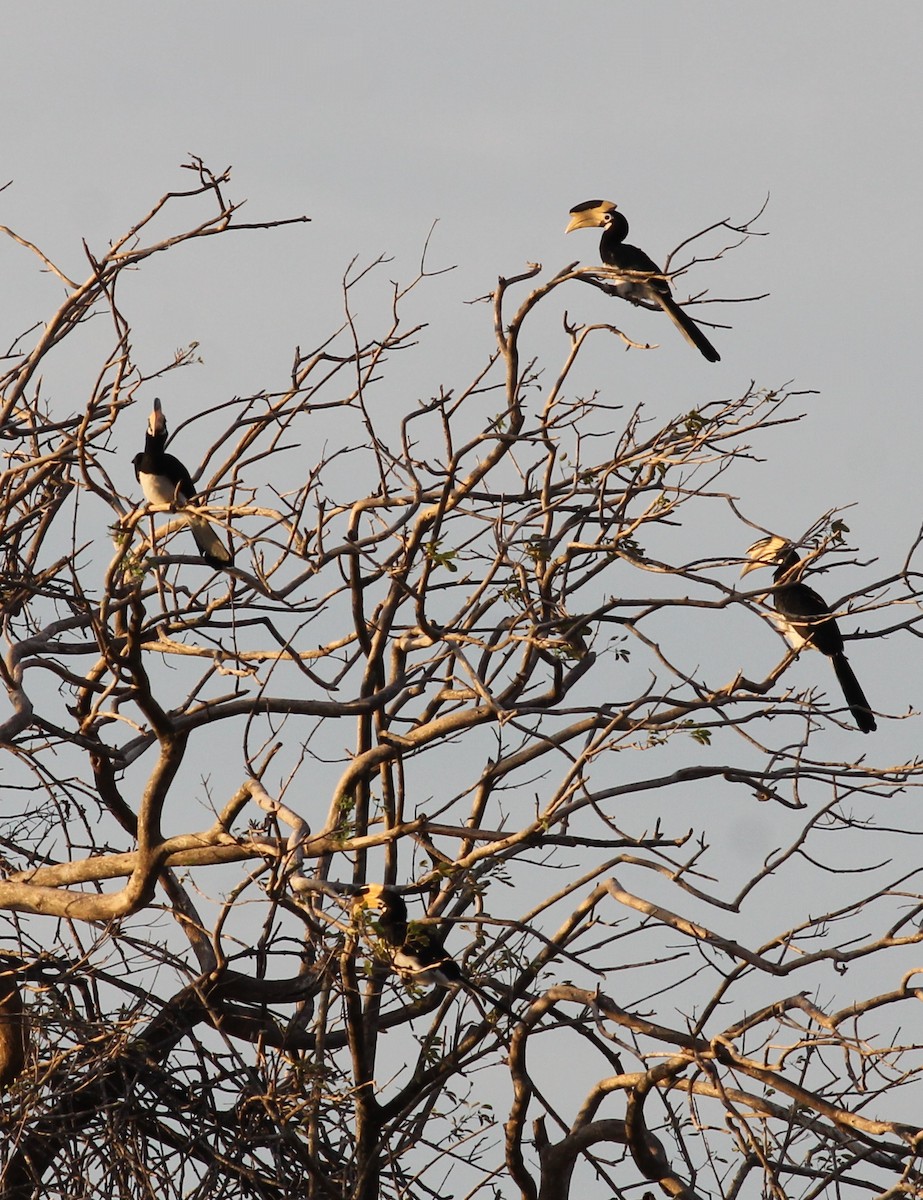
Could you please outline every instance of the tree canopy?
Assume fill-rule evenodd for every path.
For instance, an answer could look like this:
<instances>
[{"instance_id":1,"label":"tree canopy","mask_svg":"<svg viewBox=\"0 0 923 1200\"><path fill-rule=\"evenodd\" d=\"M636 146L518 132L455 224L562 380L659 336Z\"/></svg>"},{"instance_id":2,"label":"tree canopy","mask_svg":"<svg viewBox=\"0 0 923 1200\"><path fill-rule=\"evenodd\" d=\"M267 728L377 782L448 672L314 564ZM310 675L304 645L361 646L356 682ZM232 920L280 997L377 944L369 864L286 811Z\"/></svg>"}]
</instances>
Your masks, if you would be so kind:
<instances>
[{"instance_id":1,"label":"tree canopy","mask_svg":"<svg viewBox=\"0 0 923 1200\"><path fill-rule=\"evenodd\" d=\"M204 398L192 411L170 401L172 381L197 363L195 343L154 364L140 354L124 288L143 289L148 261L210 238L207 254L234 254L233 236L310 237L303 217L245 223L222 174L193 159L188 189L171 191L72 278L20 232L3 229L64 291L57 311L9 336L2 382L3 678L0 1077L6 1085L1 1195L321 1198L620 1195L815 1197L832 1190L894 1196L921 1190L918 819L919 763L878 764L874 738L858 732L825 657L791 651L774 629L771 574L739 580L748 544L767 532L785 534L836 618L880 725L888 719L888 689L872 668L874 639L918 634L916 544L897 567L870 568L840 512L806 513L803 530L767 530L757 474L777 428L805 421L804 395L765 384L676 413L666 397L624 396L615 352L688 354L690 371L708 371L664 319L663 350L640 343L611 271L574 264L551 274L535 263L503 279L483 302L484 356L468 372L415 313L442 284L425 256L410 283L391 283L384 261L351 264L342 282L343 322L266 370L266 391ZM156 396L197 493L191 504L145 504L131 468ZM754 236L754 223L719 222L683 244L665 268L676 293L707 286L708 263ZM415 941L449 952L464 982L448 988L402 967L394 951ZM235 557L224 571L197 556L189 516L206 519ZM362 900L372 883L407 903L406 943ZM369 329L356 298L372 294L388 314ZM406 364L423 362L439 384L421 395ZM579 324L569 311L592 294L600 322Z\"/></svg>"}]
</instances>

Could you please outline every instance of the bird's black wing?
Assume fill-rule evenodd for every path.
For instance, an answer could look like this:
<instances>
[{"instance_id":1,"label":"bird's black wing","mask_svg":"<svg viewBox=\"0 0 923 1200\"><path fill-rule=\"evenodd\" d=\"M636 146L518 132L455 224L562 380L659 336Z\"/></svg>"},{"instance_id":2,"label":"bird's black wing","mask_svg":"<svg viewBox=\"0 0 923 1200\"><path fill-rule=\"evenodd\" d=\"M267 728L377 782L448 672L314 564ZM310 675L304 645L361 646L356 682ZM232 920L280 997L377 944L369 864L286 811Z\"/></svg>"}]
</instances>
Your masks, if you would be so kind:
<instances>
[{"instance_id":1,"label":"bird's black wing","mask_svg":"<svg viewBox=\"0 0 923 1200\"><path fill-rule=\"evenodd\" d=\"M778 589L773 598L776 610L806 642L814 646L831 660L845 699L858 728L865 733L873 731L878 727L864 693L845 655L843 636L836 621L822 597L805 583L794 583Z\"/></svg>"},{"instance_id":2,"label":"bird's black wing","mask_svg":"<svg viewBox=\"0 0 923 1200\"><path fill-rule=\"evenodd\" d=\"M696 324L673 299L669 282L664 278L653 277L647 280L623 280L614 285L618 295L633 302L656 304L668 315L686 340L710 362L720 361L720 355ZM644 251L633 245L617 242L605 245L605 236L601 243L601 256L605 264L619 271L649 273L655 276L661 275L661 269Z\"/></svg>"},{"instance_id":3,"label":"bird's black wing","mask_svg":"<svg viewBox=\"0 0 923 1200\"><path fill-rule=\"evenodd\" d=\"M161 459L160 468L160 473L164 475L173 483L175 499L180 503L192 502L196 495L196 491L186 468L183 463L171 454L164 454Z\"/></svg>"},{"instance_id":4,"label":"bird's black wing","mask_svg":"<svg viewBox=\"0 0 923 1200\"><path fill-rule=\"evenodd\" d=\"M772 598L776 611L786 619L803 640L814 646L822 653L829 657L842 652L844 645L842 636L836 621L822 597L806 584L796 582L777 589Z\"/></svg>"}]
</instances>

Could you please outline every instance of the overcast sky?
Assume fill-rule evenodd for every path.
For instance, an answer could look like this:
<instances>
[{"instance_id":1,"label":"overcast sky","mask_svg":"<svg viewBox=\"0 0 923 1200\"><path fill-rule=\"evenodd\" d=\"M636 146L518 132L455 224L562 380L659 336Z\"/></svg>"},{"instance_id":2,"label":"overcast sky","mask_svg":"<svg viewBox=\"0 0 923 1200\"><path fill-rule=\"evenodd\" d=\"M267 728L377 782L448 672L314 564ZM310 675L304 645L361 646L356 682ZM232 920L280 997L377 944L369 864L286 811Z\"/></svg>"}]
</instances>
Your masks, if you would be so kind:
<instances>
[{"instance_id":1,"label":"overcast sky","mask_svg":"<svg viewBox=\"0 0 923 1200\"><path fill-rule=\"evenodd\" d=\"M740 391L748 380L818 389L807 446L791 448L785 478L767 469L767 489L799 477L797 504L779 501L797 530L830 505L862 500L853 528L868 546L917 527L916 496L900 494L917 477L916 290L923 244L919 231L921 9L918 5L838 3L582 3L346 4L91 3L5 6L4 129L0 218L79 272L81 238L100 248L168 188L189 184L179 165L193 151L215 169L234 164L233 197L249 199L249 216L311 215L311 226L251 241L232 271L149 307L135 331L139 348L200 342L207 365L195 383L211 399L259 386L338 311L338 280L352 257L394 256L394 277L411 278L430 225L438 219L431 262L459 268L433 296L472 336L481 314L459 306L532 259L554 270L574 258L594 259L595 234L562 235L570 206L592 196L616 199L631 221L632 239L659 260L681 239L719 217L743 220L771 195L763 226L771 236L690 281L721 296L772 292L767 302L715 312L736 328L714 334L724 361L704 371L665 330L659 355L634 355L656 393L671 387L677 411L688 402ZM16 330L58 294L46 278L42 295L5 288L0 300L3 329ZM22 250L1 245L4 277L22 266ZM199 256L195 270L220 272L219 255ZM865 486L886 465L887 488ZM645 319L637 328L652 339L659 330Z\"/></svg>"},{"instance_id":2,"label":"overcast sky","mask_svg":"<svg viewBox=\"0 0 923 1200\"><path fill-rule=\"evenodd\" d=\"M710 332L723 361L707 365L663 319L619 305L618 321L633 334L662 342L657 352L624 354L614 342L600 350L600 371L631 405L644 398L662 420L709 400L740 395L749 385L814 389L805 423L767 441L773 456L748 474L744 508L754 521L796 536L829 508L848 505L852 540L877 576L897 568L920 524L920 235L922 6L916 3L588 0L578 5L545 0L318 4L277 0L262 4L185 0L31 3L4 4L3 122L0 221L41 247L75 278L87 274L81 243L100 252L169 190L191 186L180 166L194 152L216 171L233 164L232 198L248 198L247 219L309 215L311 224L243 237L232 248L196 247L144 265L136 288L124 285L136 359L151 369L181 346L198 340L203 366L168 377L160 391L173 428L181 406L208 405L284 381L295 345L315 346L340 322L340 279L351 261L391 256L386 278L410 281L434 221L429 266L458 268L429 286L423 317L434 329L417 367L420 389L466 382L492 347L489 312L465 303L533 260L552 273L575 259L596 262L596 233L563 234L570 206L592 197L615 199L631 221L631 239L659 261L687 236L722 218L743 222L770 199L756 238L724 262L698 267L688 287L724 297L771 293L765 302L707 310L729 328ZM923 702L919 648L906 638L854 643L849 654L875 708L896 713ZM57 306L61 286L18 246L0 240L0 339L5 344ZM876 761L897 763L919 753L920 720L882 724L873 741ZM82 407L95 377L51 378L44 393L66 412ZM150 409L145 402L124 423L136 436L115 476L128 495L136 489L131 466ZM772 812L748 812L729 832L775 846ZM567 301L578 320L603 320L600 295L585 287ZM830 588L858 589L863 578L842 571ZM872 753L872 741L843 734L843 746ZM238 762L215 791L238 786Z\"/></svg>"},{"instance_id":3,"label":"overcast sky","mask_svg":"<svg viewBox=\"0 0 923 1200\"><path fill-rule=\"evenodd\" d=\"M663 345L652 355L605 350L627 401L644 397L663 416L757 385L816 389L805 425L772 440L772 460L749 475L748 515L784 533L798 534L827 508L857 503L847 519L860 552L892 569L920 522L918 495L920 429L918 287L923 246L918 216L921 164L920 53L923 10L916 4L685 2L475 3L242 4L161 0L153 5L95 2L5 6L4 123L0 220L51 253L73 276L85 273L80 241L100 250L166 191L192 181L179 165L195 152L216 170L233 164L232 198L248 198L248 218L308 214L312 224L236 242L233 254L192 251L149 263L128 301L136 355L149 367L196 339L205 365L170 378L164 406L206 404L275 384L289 368L293 345L315 345L340 319L339 281L350 261L389 255L388 278L412 279L434 220L429 265L458 267L425 294L439 361L420 359L420 387L456 384L490 348L487 311L464 303L534 259L552 271L577 258L595 262L596 233L563 234L570 206L591 196L617 200L632 224L631 239L660 261L683 238L718 219L745 220L771 197L760 227L770 235L695 273L688 286L725 297L770 292L766 302L714 309L721 364L706 365L658 318L619 306L622 325ZM0 324L6 338L49 315L60 287L12 243L2 242ZM586 288L569 302L580 319L600 319L599 297ZM876 705L900 711L915 699L898 683L893 699L874 686ZM877 648L887 670L902 668L904 646ZM83 405L86 380L72 397L61 380L56 403ZM130 450L119 482L131 492ZM147 409L131 413L140 440Z\"/></svg>"},{"instance_id":4,"label":"overcast sky","mask_svg":"<svg viewBox=\"0 0 923 1200\"><path fill-rule=\"evenodd\" d=\"M920 521L919 279L923 247L918 216L921 166L920 54L923 11L918 4L685 2L479 3L242 4L162 0L150 5L95 1L78 5L9 3L4 9L4 121L0 221L43 248L76 278L87 272L80 243L100 251L168 190L191 185L180 165L194 152L216 170L233 164L232 198L248 200L248 219L309 215L312 224L238 238L232 251L196 248L146 263L135 287L123 286L136 357L145 368L159 365L175 348L198 340L204 365L164 381L164 405L175 429L178 406L210 405L284 380L295 345L315 346L340 321L340 279L350 262L390 256L387 278L410 280L434 220L429 266L457 266L425 292L431 341L416 361L420 391L466 380L491 347L488 310L465 303L533 260L550 272L575 259L596 261L596 233L563 234L569 207L592 196L616 200L631 221L631 239L658 260L690 234L723 217L742 222L770 200L759 227L768 232L720 263L698 267L688 285L722 297L771 293L765 302L716 308L721 364L706 364L659 318L618 305L622 325L663 347L647 355L605 346L600 369L628 404L644 398L661 419L748 386L812 388L806 422L767 441L773 455L748 475L744 509L757 522L795 536L829 508L854 504L847 517L858 552L882 575L898 566ZM1 241L0 325L5 343L57 306L61 286L16 245ZM850 655L875 707L898 713L919 702L919 668L906 639L856 643ZM67 410L82 406L97 369L46 381L45 395ZM918 722L904 722L876 735L884 760L897 761L918 752ZM599 296L586 287L568 301L579 320L602 320ZM124 423L140 443L148 409L144 403ZM132 495L131 445L116 481ZM863 580L840 572L831 587L858 588ZM742 551L708 544L702 554Z\"/></svg>"},{"instance_id":5,"label":"overcast sky","mask_svg":"<svg viewBox=\"0 0 923 1200\"><path fill-rule=\"evenodd\" d=\"M898 566L920 521L919 279L923 247L918 216L921 166L920 56L923 9L917 4L686 2L479 3L242 4L162 0L150 5L92 2L5 5L4 120L0 221L43 248L73 276L83 278L82 239L99 252L165 193L193 182L179 166L194 152L215 170L234 165L230 196L248 200L247 219L310 215L311 224L190 250L145 264L135 287L123 286L137 360L150 369L195 339L204 365L169 377L160 389L173 428L180 408L210 405L284 380L295 345L314 346L340 322L340 279L352 259L392 258L386 278L411 280L434 220L429 265L458 268L429 286L422 315L433 328L415 368L421 390L466 382L492 346L488 311L465 303L533 260L551 272L573 260L596 261L596 233L563 234L570 206L593 196L616 200L631 221L631 239L659 261L685 237L721 218L745 221L770 197L760 228L768 232L720 263L698 267L688 287L724 297L771 293L764 302L715 309L720 365L703 362L662 319L618 305L622 327L662 344L654 354L624 354L614 342L600 350L599 371L630 405L644 398L661 420L717 397L740 395L749 384L815 389L804 424L768 440L773 456L748 474L743 508L757 522L795 536L831 507L856 504L846 517L859 553L882 575ZM922 702L919 667L908 639L855 643L850 656L875 708L899 712ZM57 306L61 288L19 246L1 241L0 326L5 343ZM919 751L919 720L883 726L874 741L880 761L902 761ZM90 373L49 379L44 394L67 411L83 406L98 365ZM136 489L130 464L149 412L146 402L123 423L136 436L115 476L128 495ZM600 297L586 287L567 301L578 319L601 320ZM830 587L850 591L863 581L840 572ZM702 545L702 553L740 553L744 546Z\"/></svg>"}]
</instances>

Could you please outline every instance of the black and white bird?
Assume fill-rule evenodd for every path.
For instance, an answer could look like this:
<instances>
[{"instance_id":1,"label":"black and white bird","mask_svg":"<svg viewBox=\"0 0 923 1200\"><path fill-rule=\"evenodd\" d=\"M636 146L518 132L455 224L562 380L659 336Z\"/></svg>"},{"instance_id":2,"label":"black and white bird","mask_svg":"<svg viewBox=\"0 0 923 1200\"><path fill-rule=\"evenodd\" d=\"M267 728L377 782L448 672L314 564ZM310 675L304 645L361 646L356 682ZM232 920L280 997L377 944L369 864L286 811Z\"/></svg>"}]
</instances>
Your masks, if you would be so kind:
<instances>
[{"instance_id":1,"label":"black and white bird","mask_svg":"<svg viewBox=\"0 0 923 1200\"><path fill-rule=\"evenodd\" d=\"M180 507L192 502L196 494L187 469L176 457L165 452L168 433L159 398L155 399L146 434L144 451L136 455L133 461L136 477L148 503ZM203 559L218 570L233 564L233 554L221 540L213 527L204 517L189 514L185 517Z\"/></svg>"},{"instance_id":2,"label":"black and white bird","mask_svg":"<svg viewBox=\"0 0 923 1200\"><path fill-rule=\"evenodd\" d=\"M485 991L466 977L458 964L447 951L441 939L431 926L414 922L409 924L406 904L402 896L393 889L380 884L371 884L362 888L354 906L354 910L371 909L380 911L377 927L386 946L393 968L407 982L433 985L448 989L462 987L481 997L490 1005L510 1013L506 1005Z\"/></svg>"},{"instance_id":3,"label":"black and white bird","mask_svg":"<svg viewBox=\"0 0 923 1200\"><path fill-rule=\"evenodd\" d=\"M774 567L774 587L770 597L776 612L775 623L792 648L799 651L806 646L814 647L831 659L846 702L857 726L864 734L877 729L876 721L865 695L844 653L844 639L835 618L821 596L800 579L804 565L792 543L778 535L770 535L755 542L747 551L748 563L742 568L741 577L761 567Z\"/></svg>"},{"instance_id":4,"label":"black and white bird","mask_svg":"<svg viewBox=\"0 0 923 1200\"><path fill-rule=\"evenodd\" d=\"M604 200L588 200L570 209L571 219L564 232L587 228L603 228L599 249L601 261L618 272L630 273L632 277L618 280L612 285L616 294L635 303L659 306L671 319L687 341L710 362L720 362L720 355L696 324L673 299L669 283L656 263L642 250L625 242L629 229L628 221L613 202Z\"/></svg>"}]
</instances>

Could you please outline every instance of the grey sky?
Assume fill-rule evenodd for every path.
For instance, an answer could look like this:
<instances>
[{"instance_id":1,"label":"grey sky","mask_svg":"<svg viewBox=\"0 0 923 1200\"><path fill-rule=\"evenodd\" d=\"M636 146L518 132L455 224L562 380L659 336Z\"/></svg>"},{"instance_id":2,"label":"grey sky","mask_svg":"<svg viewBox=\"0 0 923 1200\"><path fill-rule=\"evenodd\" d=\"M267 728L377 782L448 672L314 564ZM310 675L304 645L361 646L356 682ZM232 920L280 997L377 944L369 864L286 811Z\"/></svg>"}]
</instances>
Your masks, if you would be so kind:
<instances>
[{"instance_id":1,"label":"grey sky","mask_svg":"<svg viewBox=\"0 0 923 1200\"><path fill-rule=\"evenodd\" d=\"M756 384L814 389L805 423L766 439L772 457L737 482L745 511L755 520L794 536L830 507L858 502L846 517L859 552L885 573L898 565L919 522L918 283L922 244L917 213L920 173L920 7L847 3L526 3L192 4L168 2L10 5L6 13L5 122L0 219L83 277L82 237L94 248L123 231L165 191L193 183L179 165L193 151L215 169L234 164L230 196L248 199L248 217L312 216L312 224L195 248L148 263L123 296L141 366L158 366L175 348L197 339L204 365L171 376L162 390L172 429L185 413L284 379L295 344L314 346L340 322L340 277L352 259L393 258L380 282L363 291L359 314L371 322L388 300L386 279L411 280L430 226L438 219L428 263L458 268L425 288L418 316L430 322L420 355L404 361L381 401L405 408L441 385L465 381L491 348L488 311L465 303L533 259L552 271L575 259L596 261L596 235L563 233L570 205L595 195L617 200L632 224L631 239L660 261L679 241L719 218L746 219L771 195L761 227L770 232L723 261L696 269L688 285L722 297L771 292L762 303L701 310L734 327L713 332L723 360L715 367L699 361L660 318L617 305L621 325L663 347L649 355L601 347L594 371L625 405L644 399L659 418ZM60 286L15 245L0 241L0 324L9 338L49 312ZM919 669L905 642L856 643L851 655L877 706L899 713L918 700ZM44 391L67 409L82 402L89 379L66 356ZM884 727L875 740L885 762L914 755L918 741L915 721ZM582 288L566 305L581 320L605 319L597 294ZM702 538L702 555L743 551L707 529L681 535ZM547 353L556 365L564 344L559 324L549 323ZM132 495L131 446L115 479ZM130 414L140 443L148 408ZM827 590L861 585L839 573ZM767 632L764 662L776 650Z\"/></svg>"},{"instance_id":2,"label":"grey sky","mask_svg":"<svg viewBox=\"0 0 923 1200\"><path fill-rule=\"evenodd\" d=\"M425 290L420 316L430 322L424 352L407 370L419 393L466 378L491 345L487 310L464 304L533 259L552 272L571 260L596 261L595 234L563 235L569 206L594 195L616 199L631 221L631 238L658 260L687 235L720 218L746 219L771 195L762 226L770 235L693 274L688 285L723 297L771 292L764 303L703 310L734 327L714 332L722 363L700 363L659 318L618 306L623 325L663 346L652 354L602 350L599 370L625 404L643 399L662 417L756 384L817 389L804 424L768 440L774 456L746 476L745 510L755 520L796 535L829 507L859 502L847 518L861 555L895 568L919 524L918 282L921 262L919 57L923 12L916 4L584 3L217 4L11 4L5 11L4 125L0 219L82 276L81 238L97 248L129 226L163 192L192 182L179 166L192 151L216 169L233 164L232 197L249 199L248 216L310 215L313 223L273 234L241 235L231 249L205 246L148 264L123 298L133 324L135 353L150 367L195 338L205 365L171 377L164 399L175 428L177 411L275 384L289 368L293 345L313 346L340 321L340 278L352 258L393 257L385 278L411 279L434 220L429 265L458 267ZM59 285L14 244L0 242L0 324L9 338L49 312ZM915 701L918 670L901 645L856 645L856 671L879 659L874 701L897 712ZM65 407L80 403L86 382L78 371L45 384ZM585 288L567 303L580 320L601 319L600 298ZM878 735L895 739L894 760L914 751L909 723ZM363 299L369 313L388 300L385 286ZM132 491L131 448L126 449L121 485ZM134 421L139 441L148 409L140 405ZM414 403L413 392L394 394L394 404Z\"/></svg>"},{"instance_id":3,"label":"grey sky","mask_svg":"<svg viewBox=\"0 0 923 1200\"><path fill-rule=\"evenodd\" d=\"M774 459L748 477L747 511L755 519L795 535L829 507L859 501L847 520L864 556L900 556L919 522L917 478L920 436L916 289L921 265L919 52L923 13L917 5L712 3L456 4L168 3L11 5L6 12L5 122L0 219L81 274L80 238L97 247L124 229L163 191L190 181L178 165L193 151L216 169L233 163L232 197L248 197L251 216L311 215L313 224L272 235L241 235L230 254L198 250L148 265L128 299L137 352L151 362L196 338L205 366L172 378L166 401L191 405L269 385L288 369L294 344L311 345L339 321L339 281L351 258L394 257L387 278L412 279L428 229L438 219L428 263L458 269L425 292L429 353L413 367L421 392L468 371L490 344L486 309L463 304L533 259L552 271L572 260L595 261L595 234L562 235L570 205L594 195L616 199L631 220L631 238L658 260L689 234L722 217L743 220L771 196L762 227L770 233L721 263L696 270L688 284L720 296L772 293L764 303L703 310L735 327L713 334L724 361L714 368L696 361L657 318L624 310L618 316L640 336L662 342L657 353L624 355L613 345L605 363L627 403L645 395L659 415L757 384L819 389L801 428L773 439ZM46 314L58 287L12 244L0 244L2 329L13 333ZM600 319L599 298L588 290L567 302L580 319ZM896 709L913 700L904 687L894 698ZM128 453L123 483L132 487Z\"/></svg>"},{"instance_id":4,"label":"grey sky","mask_svg":"<svg viewBox=\"0 0 923 1200\"><path fill-rule=\"evenodd\" d=\"M573 260L596 262L596 234L563 235L570 206L593 196L617 200L631 222L631 239L659 261L687 236L719 219L746 220L771 196L756 239L721 263L697 267L687 286L723 297L772 293L763 303L699 310L734 327L709 332L723 357L716 367L700 361L664 319L620 306L615 321L663 347L649 355L601 346L593 363L623 404L645 401L660 419L756 385L816 389L803 424L766 439L773 456L740 479L742 507L753 520L795 536L829 508L858 502L846 517L853 542L878 576L898 568L921 519L920 268L922 6L908 3L599 0L437 3L228 3L170 0L6 5L4 11L3 122L0 221L41 247L78 279L87 273L80 239L97 249L129 227L164 192L193 184L179 166L193 152L216 170L233 163L232 198L247 199L250 218L310 215L312 224L191 248L147 265L123 296L137 360L151 368L196 339L204 365L169 377L160 390L172 429L185 411L279 383L289 370L294 345L315 346L340 322L340 279L352 259L394 258L382 279L411 280L434 220L429 266L458 268L425 289L418 317L431 322L420 355L407 369L410 390L385 392L391 404L410 406L429 389L466 382L492 346L488 309L464 304L534 260L551 273ZM897 713L923 701L919 647L905 638L852 644L849 655L876 708ZM22 248L0 240L0 336L5 344L55 307L61 288ZM882 726L856 750L893 763L919 753L920 718ZM755 809L728 823L729 835L761 850L779 843L775 814ZM66 358L44 393L67 410L81 406L93 379ZM123 424L137 435L115 476L127 494L137 494L130 461L140 444L153 390ZM604 298L584 287L566 301L577 320L604 320ZM747 543L722 545L703 529L701 554L742 553ZM565 345L559 324L548 326L550 360L556 366ZM824 591L861 587L861 575L842 571ZM817 658L792 670L820 678L830 667ZM365 296L370 318L388 298L384 287ZM767 631L759 662L782 653Z\"/></svg>"},{"instance_id":5,"label":"grey sky","mask_svg":"<svg viewBox=\"0 0 923 1200\"><path fill-rule=\"evenodd\" d=\"M688 234L719 217L744 218L772 193L763 226L771 236L694 281L720 295L772 291L764 305L725 310L737 328L716 335L724 361L716 371L697 371L666 337L661 354L643 356L644 376L697 397L738 388L748 379L820 388L813 421L846 420L839 439L842 468L808 486L803 500L818 507L855 498L870 450L897 456L892 474L913 470L913 437L888 438L893 422L916 419L908 355L916 349L909 302L922 252L914 201L919 185L919 47L923 15L915 5L710 3L460 4L191 4L10 5L7 9L3 178L16 180L0 201L2 219L79 270L79 238L97 244L127 226L159 192L185 182L177 167L191 150L216 167L234 163L233 192L261 216L308 212L312 226L241 247L238 279L200 280L200 290L152 313L139 338L202 341L207 368L197 382L212 395L253 386L336 310L338 278L352 256L394 255L393 274L410 277L430 223L439 218L432 261L460 268L437 296L447 313L529 259L551 268L595 252L592 234L562 238L570 204L596 194L617 199L632 223L632 237L657 259ZM857 534L878 538L893 501L870 494L856 523ZM18 288L1 298L4 329L39 312ZM6 276L22 252L3 246ZM198 273L221 271L214 255L195 266ZM241 345L241 327L258 331L257 346Z\"/></svg>"}]
</instances>

